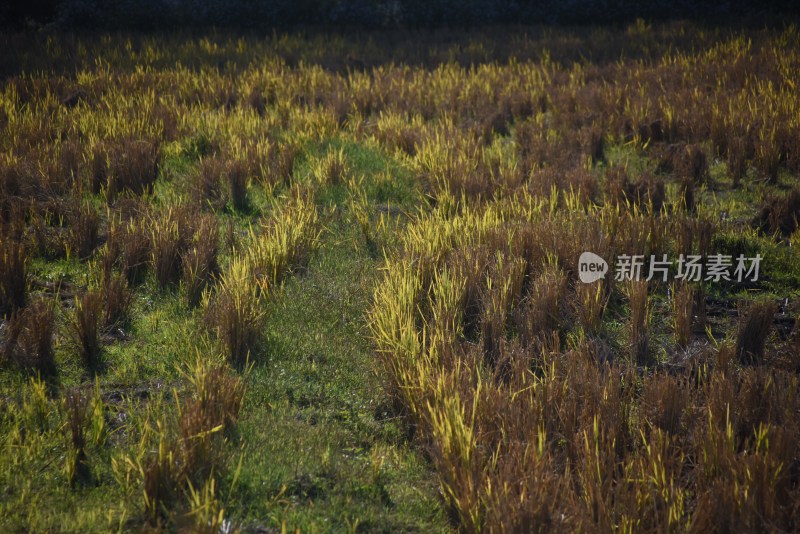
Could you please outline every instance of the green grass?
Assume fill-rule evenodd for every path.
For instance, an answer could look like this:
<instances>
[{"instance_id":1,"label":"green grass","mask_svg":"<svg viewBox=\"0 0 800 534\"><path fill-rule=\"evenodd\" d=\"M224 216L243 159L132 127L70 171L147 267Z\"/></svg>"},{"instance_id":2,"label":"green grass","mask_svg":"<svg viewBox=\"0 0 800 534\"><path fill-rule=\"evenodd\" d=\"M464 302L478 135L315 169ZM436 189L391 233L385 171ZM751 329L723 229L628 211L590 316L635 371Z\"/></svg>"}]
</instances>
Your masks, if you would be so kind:
<instances>
[{"instance_id":1,"label":"green grass","mask_svg":"<svg viewBox=\"0 0 800 534\"><path fill-rule=\"evenodd\" d=\"M241 473L230 504L233 516L248 524L316 531L362 529L384 532L411 531L425 532L449 530L437 493L435 481L418 450L406 438L405 430L389 403L368 336L365 315L381 263L369 255L359 231L343 217L339 220L332 216L320 250L312 256L307 271L289 279L270 307L265 354L247 375L248 393L240 425L243 460ZM350 147L356 169L369 172L368 164L379 165L373 152L357 147ZM336 200L338 190L322 200Z\"/></svg>"}]
</instances>

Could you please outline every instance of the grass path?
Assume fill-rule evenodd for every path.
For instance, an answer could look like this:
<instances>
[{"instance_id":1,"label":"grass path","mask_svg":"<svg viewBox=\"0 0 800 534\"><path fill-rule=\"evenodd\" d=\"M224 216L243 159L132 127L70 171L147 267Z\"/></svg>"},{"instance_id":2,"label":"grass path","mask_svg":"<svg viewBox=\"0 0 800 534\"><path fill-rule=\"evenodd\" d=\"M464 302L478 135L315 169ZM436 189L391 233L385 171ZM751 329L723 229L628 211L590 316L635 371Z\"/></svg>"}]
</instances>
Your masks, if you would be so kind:
<instances>
[{"instance_id":1,"label":"grass path","mask_svg":"<svg viewBox=\"0 0 800 534\"><path fill-rule=\"evenodd\" d=\"M244 456L240 476L228 506L232 516L250 530L265 527L322 531L433 532L449 530L440 502L435 479L420 453L405 439L400 420L393 419L369 340L365 315L381 261L371 257L354 227L341 221L333 223L319 251L311 259L307 272L291 277L271 307L267 336L267 355L250 371L248 396L239 425Z\"/></svg>"}]
</instances>

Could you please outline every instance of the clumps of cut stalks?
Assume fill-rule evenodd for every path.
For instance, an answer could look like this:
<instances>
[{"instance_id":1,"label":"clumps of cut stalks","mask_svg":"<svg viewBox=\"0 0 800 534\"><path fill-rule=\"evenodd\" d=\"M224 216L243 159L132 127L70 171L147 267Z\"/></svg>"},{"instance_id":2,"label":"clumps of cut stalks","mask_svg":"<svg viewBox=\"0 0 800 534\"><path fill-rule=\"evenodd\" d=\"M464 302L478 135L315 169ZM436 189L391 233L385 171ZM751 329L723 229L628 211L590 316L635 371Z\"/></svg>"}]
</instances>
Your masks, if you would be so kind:
<instances>
[{"instance_id":1,"label":"clumps of cut stalks","mask_svg":"<svg viewBox=\"0 0 800 534\"><path fill-rule=\"evenodd\" d=\"M577 300L575 312L582 326L589 332L595 333L599 331L602 321L603 314L607 300L603 282L599 281L586 284L581 284L576 287L576 294Z\"/></svg>"},{"instance_id":2,"label":"clumps of cut stalks","mask_svg":"<svg viewBox=\"0 0 800 534\"><path fill-rule=\"evenodd\" d=\"M31 252L47 260L52 260L65 258L69 249L69 241L64 239L62 232L63 215L59 212L59 203L54 202L45 204L38 209L31 207L30 212L30 224L27 230L27 243Z\"/></svg>"},{"instance_id":3,"label":"clumps of cut stalks","mask_svg":"<svg viewBox=\"0 0 800 534\"><path fill-rule=\"evenodd\" d=\"M91 477L91 473L86 452L87 445L85 431L87 423L90 419L91 398L88 394L78 389L72 389L64 396L64 410L66 415L70 446L68 450L66 469L66 473L71 487L75 487L79 483L87 483Z\"/></svg>"},{"instance_id":4,"label":"clumps of cut stalks","mask_svg":"<svg viewBox=\"0 0 800 534\"><path fill-rule=\"evenodd\" d=\"M630 320L629 324L630 332L630 341L633 357L636 362L643 363L647 361L649 350L649 339L648 328L651 316L651 308L648 295L648 282L645 280L632 280L627 283L625 288L630 308Z\"/></svg>"},{"instance_id":5,"label":"clumps of cut stalks","mask_svg":"<svg viewBox=\"0 0 800 534\"><path fill-rule=\"evenodd\" d=\"M621 206L635 206L643 211L655 214L660 213L666 198L665 185L663 180L644 173L636 183L631 181L625 168L618 167L610 167L607 172L607 194L611 201Z\"/></svg>"},{"instance_id":6,"label":"clumps of cut stalks","mask_svg":"<svg viewBox=\"0 0 800 534\"><path fill-rule=\"evenodd\" d=\"M658 373L646 381L642 401L643 415L647 422L672 435L677 435L681 430L682 419L688 402L683 387L676 378L667 374Z\"/></svg>"},{"instance_id":7,"label":"clumps of cut stalks","mask_svg":"<svg viewBox=\"0 0 800 534\"><path fill-rule=\"evenodd\" d=\"M178 427L181 441L185 476L192 481L200 481L210 476L214 467L222 464L225 459L215 456L220 452L213 439L213 433L220 432L229 435L236 425L244 398L245 387L241 379L235 376L223 365L214 365L199 359L188 378L193 394L180 406Z\"/></svg>"},{"instance_id":8,"label":"clumps of cut stalks","mask_svg":"<svg viewBox=\"0 0 800 534\"><path fill-rule=\"evenodd\" d=\"M708 160L705 152L702 147L696 144L677 144L665 146L660 153L659 169L667 171L674 171L677 177L682 181L687 181L691 183L698 184L706 182L709 177L709 169Z\"/></svg>"},{"instance_id":9,"label":"clumps of cut stalks","mask_svg":"<svg viewBox=\"0 0 800 534\"><path fill-rule=\"evenodd\" d=\"M741 364L758 364L763 361L766 343L778 308L774 302L755 302L749 306L746 314L741 320L736 340L736 354Z\"/></svg>"},{"instance_id":10,"label":"clumps of cut stalks","mask_svg":"<svg viewBox=\"0 0 800 534\"><path fill-rule=\"evenodd\" d=\"M739 135L734 137L730 140L725 154L728 173L731 175L734 188L739 188L742 179L746 176L749 161L752 157L751 153L753 150L751 143L747 137Z\"/></svg>"},{"instance_id":11,"label":"clumps of cut stalks","mask_svg":"<svg viewBox=\"0 0 800 534\"><path fill-rule=\"evenodd\" d=\"M194 307L199 304L203 293L218 273L218 227L216 218L212 216L201 216L196 223L196 228L192 239L182 257L182 281L186 294L187 302L190 307Z\"/></svg>"},{"instance_id":12,"label":"clumps of cut stalks","mask_svg":"<svg viewBox=\"0 0 800 534\"><path fill-rule=\"evenodd\" d=\"M765 518L777 525L792 525L794 498L783 492L796 491L797 483L777 466L794 458L786 444L800 433L793 420L798 405L795 380L786 372L765 366L741 368L726 364L738 354L755 355L765 353L764 340L775 309L753 307L741 325L738 348L724 344L703 349L699 363L688 362L686 369L651 361L649 349L651 303L647 281L630 281L603 294L604 283L569 285L558 267L575 263L580 250L606 250L592 230L598 226L621 247L644 248L652 237L620 228L648 224L651 215L624 215L612 206L593 211L584 219L570 209L551 227L545 205L523 203L500 202L454 214L440 207L406 228L400 252L389 258L383 281L377 286L369 322L389 378L389 391L396 397L421 443L426 443L451 517L466 531L613 529L615 525L635 525L641 530L680 529L695 525L734 524L762 525ZM632 358L605 358L607 331L587 328L596 318L582 319L576 308L559 304L581 295L584 290L601 311L606 300L626 296L630 310L627 329ZM694 291L681 285L673 289L676 340L683 346L689 342ZM523 283L516 283L516 261L525 257ZM468 334L473 314L478 320L479 340ZM569 244L558 231L567 232L582 242ZM524 239L528 231L538 239Z\"/></svg>"},{"instance_id":13,"label":"clumps of cut stalks","mask_svg":"<svg viewBox=\"0 0 800 534\"><path fill-rule=\"evenodd\" d=\"M800 225L800 188L795 188L786 195L768 198L751 224L762 232L771 235L790 236Z\"/></svg>"},{"instance_id":14,"label":"clumps of cut stalks","mask_svg":"<svg viewBox=\"0 0 800 534\"><path fill-rule=\"evenodd\" d=\"M295 161L300 153L300 147L297 142L291 141L277 141L270 145L267 160L261 169L262 183L267 190L272 190L279 185L290 186L293 179L294 167Z\"/></svg>"},{"instance_id":15,"label":"clumps of cut stalks","mask_svg":"<svg viewBox=\"0 0 800 534\"><path fill-rule=\"evenodd\" d=\"M244 160L240 159L227 160L218 155L202 159L192 178L191 194L196 204L208 205L212 210L220 210L230 201L234 210L244 210L247 206L248 168Z\"/></svg>"},{"instance_id":16,"label":"clumps of cut stalks","mask_svg":"<svg viewBox=\"0 0 800 534\"><path fill-rule=\"evenodd\" d=\"M592 162L596 164L605 160L605 151L606 143L604 133L602 127L597 124L593 124L583 128L579 131L581 145L583 152L590 157Z\"/></svg>"},{"instance_id":17,"label":"clumps of cut stalks","mask_svg":"<svg viewBox=\"0 0 800 534\"><path fill-rule=\"evenodd\" d=\"M206 292L203 301L206 323L223 345L227 356L233 365L241 366L246 363L258 349L261 341L264 320L263 301L288 273L304 265L310 252L317 246L320 233L317 212L312 200L306 199L298 194L290 199L286 205L281 207L260 230L250 229L246 251L241 255L236 255L228 266L218 278L215 290Z\"/></svg>"},{"instance_id":18,"label":"clumps of cut stalks","mask_svg":"<svg viewBox=\"0 0 800 534\"><path fill-rule=\"evenodd\" d=\"M159 421L158 430L158 444L155 452L134 464L142 481L144 508L147 522L152 526L161 527L168 519L172 508L176 503L179 497L181 487L185 479L181 476L177 446L166 434L167 430Z\"/></svg>"},{"instance_id":19,"label":"clumps of cut stalks","mask_svg":"<svg viewBox=\"0 0 800 534\"><path fill-rule=\"evenodd\" d=\"M105 329L108 329L122 325L130 319L130 312L133 301L133 293L129 287L127 279L123 276L109 271L104 271L100 289L103 303L102 324Z\"/></svg>"},{"instance_id":20,"label":"clumps of cut stalks","mask_svg":"<svg viewBox=\"0 0 800 534\"><path fill-rule=\"evenodd\" d=\"M118 220L111 223L111 227L103 258L104 271L108 272L115 263L119 262L122 273L130 285L134 286L143 282L147 268L151 261L152 247L151 237L144 214L138 218L134 217L126 221Z\"/></svg>"},{"instance_id":21,"label":"clumps of cut stalks","mask_svg":"<svg viewBox=\"0 0 800 534\"><path fill-rule=\"evenodd\" d=\"M464 195L471 199L489 199L499 188L514 189L529 173L495 157L491 153L479 140L455 127L452 123L447 122L423 138L417 147L414 159L414 164L428 190L437 198L451 195L458 198Z\"/></svg>"},{"instance_id":22,"label":"clumps of cut stalks","mask_svg":"<svg viewBox=\"0 0 800 534\"><path fill-rule=\"evenodd\" d=\"M100 218L98 213L93 207L87 204L83 204L78 208L73 210L69 216L69 220L68 241L70 252L80 259L85 259L91 256L97 246L99 234Z\"/></svg>"},{"instance_id":23,"label":"clumps of cut stalks","mask_svg":"<svg viewBox=\"0 0 800 534\"><path fill-rule=\"evenodd\" d=\"M363 186L363 176L358 181L351 178L348 185L351 194L348 203L349 214L357 224L361 231L362 236L369 252L373 257L377 257L378 252L377 245L374 233L372 229L371 215L372 209Z\"/></svg>"},{"instance_id":24,"label":"clumps of cut stalks","mask_svg":"<svg viewBox=\"0 0 800 534\"><path fill-rule=\"evenodd\" d=\"M174 427L160 420L155 430L158 448L137 458L128 458L128 464L134 468L142 482L145 514L150 525L163 527L167 525L190 524L192 531L205 531L212 526L221 524L223 511L215 495L216 479L223 474L228 464L225 446L237 423L245 392L244 382L225 367L198 356L186 374L189 388L182 396L175 392L178 409L178 417ZM140 450L145 451L149 448L146 442L151 433L142 434Z\"/></svg>"},{"instance_id":25,"label":"clumps of cut stalks","mask_svg":"<svg viewBox=\"0 0 800 534\"><path fill-rule=\"evenodd\" d=\"M506 258L501 254L497 254L492 263L490 271L486 276L486 282L481 294L482 311L480 319L480 335L484 354L491 362L496 362L500 355L500 347L506 336L506 322L520 296L524 276L527 266L525 260L521 258ZM538 286L534 291L534 298L545 300L535 304L553 304L552 295L544 294L535 294L542 289ZM555 292L559 291L559 282L556 275L553 280L554 287L548 288L547 293L551 290ZM534 320L539 319L536 307L534 304L532 316ZM547 324L537 325L547 328Z\"/></svg>"},{"instance_id":26,"label":"clumps of cut stalks","mask_svg":"<svg viewBox=\"0 0 800 534\"><path fill-rule=\"evenodd\" d=\"M694 183L703 183L707 182L710 176L708 159L704 150L699 146L695 144L687 147L686 157L681 170L684 175L692 179Z\"/></svg>"},{"instance_id":27,"label":"clumps of cut stalks","mask_svg":"<svg viewBox=\"0 0 800 534\"><path fill-rule=\"evenodd\" d=\"M257 228L250 228L248 235L248 246L245 252L245 256L256 278L263 285L269 286L282 281L284 277L292 271L305 266L309 254L318 246L321 230L319 218L313 197L298 190L293 190L285 205L278 208L274 214Z\"/></svg>"},{"instance_id":28,"label":"clumps of cut stalks","mask_svg":"<svg viewBox=\"0 0 800 534\"><path fill-rule=\"evenodd\" d=\"M415 156L420 139L420 131L422 128L422 121L420 116L416 115L408 119L400 115L393 113L381 113L378 117L374 129L374 136L381 144L390 149L395 150L399 150L411 157Z\"/></svg>"},{"instance_id":29,"label":"clumps of cut stalks","mask_svg":"<svg viewBox=\"0 0 800 534\"><path fill-rule=\"evenodd\" d=\"M54 376L56 369L53 347L54 319L53 304L42 299L36 299L25 308L19 309L14 313L9 321L3 351L3 356L6 361L12 362L20 368L45 377Z\"/></svg>"},{"instance_id":30,"label":"clumps of cut stalks","mask_svg":"<svg viewBox=\"0 0 800 534\"><path fill-rule=\"evenodd\" d=\"M87 371L91 373L97 373L101 366L102 360L102 349L100 334L104 312L104 305L102 295L99 291L91 290L77 296L75 300L75 309L68 321L67 326L68 335L74 349Z\"/></svg>"},{"instance_id":31,"label":"clumps of cut stalks","mask_svg":"<svg viewBox=\"0 0 800 534\"><path fill-rule=\"evenodd\" d=\"M111 144L106 150L105 162L102 153L95 153L96 162L93 166L92 188L96 189L96 183L101 185L109 202L125 191L138 195L150 191L158 176L161 160L161 151L158 141L144 139L122 139Z\"/></svg>"},{"instance_id":32,"label":"clumps of cut stalks","mask_svg":"<svg viewBox=\"0 0 800 534\"><path fill-rule=\"evenodd\" d=\"M16 310L24 306L27 298L27 258L25 248L23 244L0 232L0 316L8 318Z\"/></svg>"},{"instance_id":33,"label":"clumps of cut stalks","mask_svg":"<svg viewBox=\"0 0 800 534\"><path fill-rule=\"evenodd\" d=\"M262 91L257 87L252 87L247 96L246 100L248 107L254 111L258 115L263 117L266 111L268 102Z\"/></svg>"},{"instance_id":34,"label":"clumps of cut stalks","mask_svg":"<svg viewBox=\"0 0 800 534\"><path fill-rule=\"evenodd\" d=\"M246 259L235 257L218 279L214 293L206 292L203 303L206 324L221 342L228 360L234 365L242 366L253 356L258 349L262 339L265 316L262 300L266 289L254 276L250 265Z\"/></svg>"},{"instance_id":35,"label":"clumps of cut stalks","mask_svg":"<svg viewBox=\"0 0 800 534\"><path fill-rule=\"evenodd\" d=\"M218 210L224 207L226 200L223 179L223 175L225 171L225 162L219 157L212 156L201 160L196 171L192 178L191 193L193 199L193 203L209 206L212 210Z\"/></svg>"},{"instance_id":36,"label":"clumps of cut stalks","mask_svg":"<svg viewBox=\"0 0 800 534\"><path fill-rule=\"evenodd\" d=\"M109 164L109 156L102 144L98 143L92 147L88 172L88 188L91 193L96 194L100 194L103 189L106 185L108 180Z\"/></svg>"},{"instance_id":37,"label":"clumps of cut stalks","mask_svg":"<svg viewBox=\"0 0 800 534\"><path fill-rule=\"evenodd\" d=\"M350 171L348 162L343 148L338 150L331 150L322 157L313 162L311 171L314 178L318 183L325 185L339 185L346 182Z\"/></svg>"},{"instance_id":38,"label":"clumps of cut stalks","mask_svg":"<svg viewBox=\"0 0 800 534\"><path fill-rule=\"evenodd\" d=\"M694 291L692 287L685 282L674 284L672 288L672 301L673 323L675 339L678 346L682 348L687 348L691 339L692 332L694 301Z\"/></svg>"},{"instance_id":39,"label":"clumps of cut stalks","mask_svg":"<svg viewBox=\"0 0 800 534\"><path fill-rule=\"evenodd\" d=\"M234 209L238 211L246 209L247 205L247 192L249 179L246 166L243 160L238 159L228 162L225 177L228 194Z\"/></svg>"},{"instance_id":40,"label":"clumps of cut stalks","mask_svg":"<svg viewBox=\"0 0 800 534\"><path fill-rule=\"evenodd\" d=\"M101 260L101 266L106 280L111 280L110 275L118 265L129 286L141 284L150 266L159 288L164 289L183 281L190 305L196 305L202 292L217 270L218 229L214 215L202 215L182 206L171 206L158 212L140 212L128 220L118 218L110 223L109 236Z\"/></svg>"},{"instance_id":41,"label":"clumps of cut stalks","mask_svg":"<svg viewBox=\"0 0 800 534\"><path fill-rule=\"evenodd\" d=\"M181 257L191 238L190 215L185 208L175 208L171 207L160 213L153 215L150 222L151 258L154 273L159 287L164 288L178 282L181 276Z\"/></svg>"},{"instance_id":42,"label":"clumps of cut stalks","mask_svg":"<svg viewBox=\"0 0 800 534\"><path fill-rule=\"evenodd\" d=\"M770 184L777 184L778 180L778 175L781 164L782 154L781 145L776 139L776 130L774 126L772 128L764 127L759 129L754 144L754 150L753 165Z\"/></svg>"},{"instance_id":43,"label":"clumps of cut stalks","mask_svg":"<svg viewBox=\"0 0 800 534\"><path fill-rule=\"evenodd\" d=\"M78 180L82 157L80 144L72 140L67 140L58 144L53 150L53 157L49 164L49 168L44 171L47 184L49 189L55 193L62 194L67 192L74 188L79 188L79 184Z\"/></svg>"}]
</instances>

